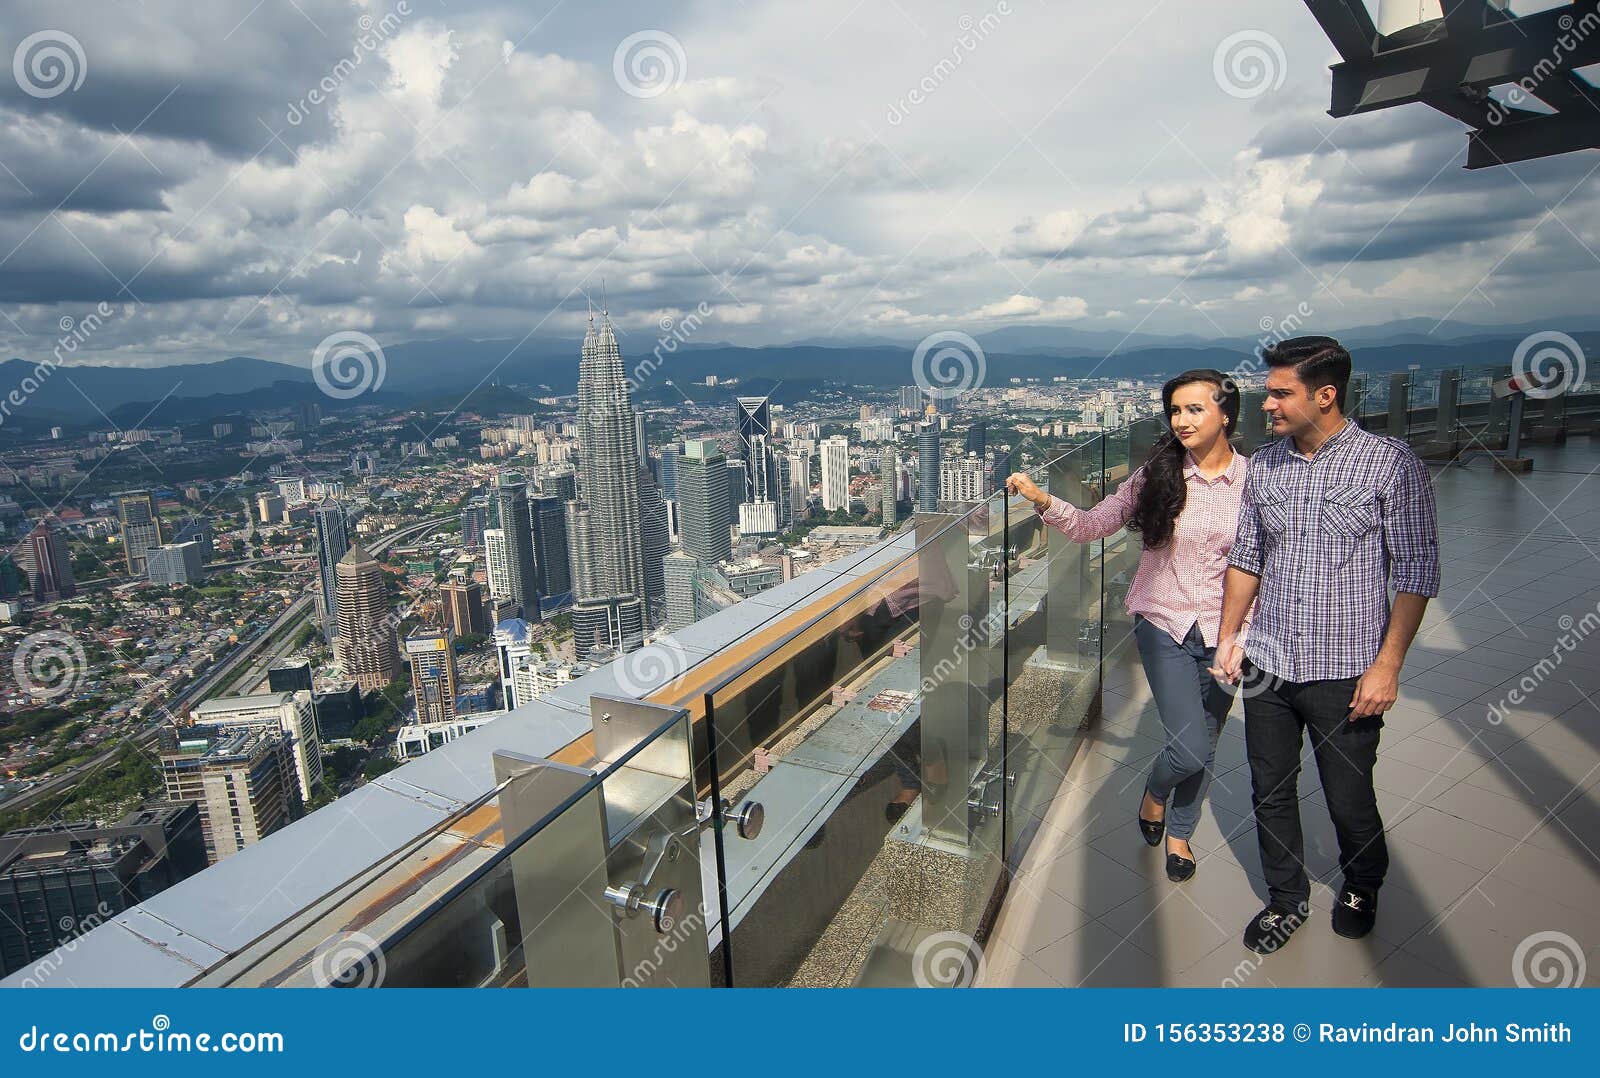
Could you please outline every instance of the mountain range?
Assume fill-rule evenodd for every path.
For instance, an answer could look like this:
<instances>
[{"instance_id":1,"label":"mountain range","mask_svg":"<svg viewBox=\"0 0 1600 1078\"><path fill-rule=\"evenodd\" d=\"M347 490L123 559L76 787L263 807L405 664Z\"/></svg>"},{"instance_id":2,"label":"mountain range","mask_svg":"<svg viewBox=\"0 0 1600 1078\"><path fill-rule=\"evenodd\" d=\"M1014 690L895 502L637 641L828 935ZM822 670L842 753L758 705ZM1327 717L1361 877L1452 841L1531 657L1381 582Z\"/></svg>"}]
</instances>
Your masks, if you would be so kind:
<instances>
[{"instance_id":1,"label":"mountain range","mask_svg":"<svg viewBox=\"0 0 1600 1078\"><path fill-rule=\"evenodd\" d=\"M75 362L52 368L22 406L11 407L0 424L0 435L59 425L157 426L288 406L300 400L317 400L325 412L373 404L445 407L480 388L512 384L532 396L575 393L581 341L542 335L518 341L453 338L418 340L384 346L384 377L379 391L341 402L319 392L307 367L239 355L211 362L151 367L106 366ZM645 388L644 399L674 400L679 394L665 383L702 382L708 373L754 386L781 386L790 400L823 383L888 387L912 383L911 354L918 341L881 337L807 339L774 346L751 347L698 341L651 358L655 342L636 334L623 340L624 362ZM1257 339L1132 334L1061 327L1013 326L975 335L985 353L987 385L1028 377L1160 377L1200 365L1229 370L1252 355ZM1527 334L1551 329L1550 323L1492 326L1414 318L1342 330L1335 335L1353 348L1359 369L1373 371L1506 364ZM1589 354L1600 354L1600 321L1574 318L1563 326ZM0 364L0 397L35 374L35 363L19 357Z\"/></svg>"}]
</instances>

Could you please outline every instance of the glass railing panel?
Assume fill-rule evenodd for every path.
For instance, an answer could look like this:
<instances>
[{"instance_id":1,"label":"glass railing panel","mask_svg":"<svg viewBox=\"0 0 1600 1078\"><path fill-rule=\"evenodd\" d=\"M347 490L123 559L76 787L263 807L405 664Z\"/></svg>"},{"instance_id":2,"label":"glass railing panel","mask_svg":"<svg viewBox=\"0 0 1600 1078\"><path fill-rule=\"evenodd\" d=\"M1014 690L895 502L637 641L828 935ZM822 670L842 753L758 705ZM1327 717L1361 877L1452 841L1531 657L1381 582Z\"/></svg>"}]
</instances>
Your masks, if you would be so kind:
<instances>
[{"instance_id":1,"label":"glass railing panel","mask_svg":"<svg viewBox=\"0 0 1600 1078\"><path fill-rule=\"evenodd\" d=\"M448 826L400 852L210 977L204 983L243 986L406 987L708 986L722 980L713 868L702 861L703 827L694 797L688 714L631 701L596 699L595 768L580 767L503 752L495 754L496 790Z\"/></svg>"},{"instance_id":2,"label":"glass railing panel","mask_svg":"<svg viewBox=\"0 0 1600 1078\"><path fill-rule=\"evenodd\" d=\"M1031 503L1017 496L1007 508L1008 550L1006 665L1007 769L1007 863L1015 870L1034 840L1043 811L1060 790L1073 759L1095 715L1099 699L1103 544L1098 540L1075 542L1061 531L1045 526ZM1099 436L1029 473L1043 492L1080 508L1092 507L1104 496L1105 436Z\"/></svg>"},{"instance_id":3,"label":"glass railing panel","mask_svg":"<svg viewBox=\"0 0 1600 1078\"><path fill-rule=\"evenodd\" d=\"M1126 597L1136 572L1142 548L1140 536L1123 529L1106 538L1104 549L1104 602L1102 608L1102 647L1103 677L1107 680L1127 680L1139 663L1133 632L1133 621L1126 609ZM1159 438L1169 432L1165 417L1149 417L1138 421L1107 440L1104 479L1107 496L1146 462Z\"/></svg>"},{"instance_id":4,"label":"glass railing panel","mask_svg":"<svg viewBox=\"0 0 1600 1078\"><path fill-rule=\"evenodd\" d=\"M915 552L869 578L833 610L707 693L707 751L715 749L715 793L727 808L722 828L731 982L738 987L937 984L938 971L918 973L912 964L923 941L939 930L978 934L978 911L994 894L1003 824L997 787L993 813L969 808L975 770L1000 771L1000 642L1003 638L1002 522L988 501L958 513L918 514ZM737 821L756 804L766 821L759 836L743 835Z\"/></svg>"}]
</instances>

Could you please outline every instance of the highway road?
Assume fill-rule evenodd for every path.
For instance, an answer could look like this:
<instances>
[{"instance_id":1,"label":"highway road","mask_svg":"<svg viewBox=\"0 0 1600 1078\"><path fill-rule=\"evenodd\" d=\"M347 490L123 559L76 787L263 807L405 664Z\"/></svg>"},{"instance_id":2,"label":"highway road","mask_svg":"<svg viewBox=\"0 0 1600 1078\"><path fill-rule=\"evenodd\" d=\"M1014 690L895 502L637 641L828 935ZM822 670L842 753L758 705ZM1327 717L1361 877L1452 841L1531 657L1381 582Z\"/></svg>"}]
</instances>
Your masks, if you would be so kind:
<instances>
[{"instance_id":1,"label":"highway road","mask_svg":"<svg viewBox=\"0 0 1600 1078\"><path fill-rule=\"evenodd\" d=\"M262 669L287 651L296 634L279 632L293 620L302 617L314 600L309 590L284 609L265 630L240 643L233 651L180 691L165 707L161 716L135 735L132 740L139 746L147 746L153 743L162 727L230 681L232 673L263 650L269 642L276 644L271 653L260 656ZM80 777L114 758L123 746L120 740L80 765L45 780L26 791L0 802L0 810L20 809L68 788ZM367 548L375 555L380 555L393 545L418 536L454 518L450 516L441 516L401 528L372 542Z\"/></svg>"}]
</instances>

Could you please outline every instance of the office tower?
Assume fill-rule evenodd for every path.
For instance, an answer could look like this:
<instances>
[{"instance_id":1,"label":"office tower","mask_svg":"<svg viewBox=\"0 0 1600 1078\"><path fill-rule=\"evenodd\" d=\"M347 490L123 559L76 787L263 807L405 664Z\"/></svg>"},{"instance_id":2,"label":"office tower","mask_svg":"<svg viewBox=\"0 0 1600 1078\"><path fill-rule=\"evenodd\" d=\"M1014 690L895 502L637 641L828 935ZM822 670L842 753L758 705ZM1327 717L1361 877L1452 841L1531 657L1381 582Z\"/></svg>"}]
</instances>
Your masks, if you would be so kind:
<instances>
[{"instance_id":1,"label":"office tower","mask_svg":"<svg viewBox=\"0 0 1600 1078\"><path fill-rule=\"evenodd\" d=\"M983 459L975 455L969 455L963 458L941 461L938 497L941 502L974 502L982 500L985 494L986 467Z\"/></svg>"},{"instance_id":2,"label":"office tower","mask_svg":"<svg viewBox=\"0 0 1600 1078\"><path fill-rule=\"evenodd\" d=\"M1002 489L1008 476L1015 470L1012 465L1012 454L1009 448L995 446L992 450L991 481L991 491L996 492Z\"/></svg>"},{"instance_id":3,"label":"office tower","mask_svg":"<svg viewBox=\"0 0 1600 1078\"><path fill-rule=\"evenodd\" d=\"M521 683L517 676L518 671L533 659L528 622L519 618L509 618L497 624L493 634L504 709L509 710L529 703L531 699L527 693L517 691Z\"/></svg>"},{"instance_id":4,"label":"office tower","mask_svg":"<svg viewBox=\"0 0 1600 1078\"><path fill-rule=\"evenodd\" d=\"M211 561L213 556L213 535L211 521L204 516L193 516L185 519L177 528L173 538L174 543L194 542L198 544L202 564Z\"/></svg>"},{"instance_id":5,"label":"office tower","mask_svg":"<svg viewBox=\"0 0 1600 1078\"><path fill-rule=\"evenodd\" d=\"M896 446L891 444L883 448L880 465L880 513L884 526L893 526L897 521L897 513L899 454Z\"/></svg>"},{"instance_id":6,"label":"office tower","mask_svg":"<svg viewBox=\"0 0 1600 1078\"><path fill-rule=\"evenodd\" d=\"M319 732L324 740L330 741L349 737L364 713L359 686L352 680L337 683L323 691L313 692L313 701Z\"/></svg>"},{"instance_id":7,"label":"office tower","mask_svg":"<svg viewBox=\"0 0 1600 1078\"><path fill-rule=\"evenodd\" d=\"M483 603L482 587L475 581L451 581L441 586L441 599L446 627L457 637L473 634L486 634L488 630Z\"/></svg>"},{"instance_id":8,"label":"office tower","mask_svg":"<svg viewBox=\"0 0 1600 1078\"><path fill-rule=\"evenodd\" d=\"M921 416L923 409L923 393L919 386L901 386L899 392L898 411L901 416Z\"/></svg>"},{"instance_id":9,"label":"office tower","mask_svg":"<svg viewBox=\"0 0 1600 1078\"><path fill-rule=\"evenodd\" d=\"M791 490L792 477L791 458L788 453L776 452L774 456L776 485L773 496L777 506L777 522L780 530L786 530L792 525L794 518Z\"/></svg>"},{"instance_id":10,"label":"office tower","mask_svg":"<svg viewBox=\"0 0 1600 1078\"><path fill-rule=\"evenodd\" d=\"M164 727L159 734L161 771L168 801L198 803L203 839L208 863L214 864L286 825L300 810L294 762L287 738L280 732L263 727L205 727L188 728Z\"/></svg>"},{"instance_id":11,"label":"office tower","mask_svg":"<svg viewBox=\"0 0 1600 1078\"><path fill-rule=\"evenodd\" d=\"M561 467L547 472L541 479L541 493L546 496L552 496L563 502L571 501L577 498L577 483L576 472L570 467Z\"/></svg>"},{"instance_id":12,"label":"office tower","mask_svg":"<svg viewBox=\"0 0 1600 1078\"><path fill-rule=\"evenodd\" d=\"M764 536L775 535L779 530L777 503L768 501L742 503L739 507L738 529L740 536Z\"/></svg>"},{"instance_id":13,"label":"office tower","mask_svg":"<svg viewBox=\"0 0 1600 1078\"><path fill-rule=\"evenodd\" d=\"M144 576L146 569L146 555L148 550L162 544L160 523L153 497L147 490L118 496L117 503L127 571L130 576Z\"/></svg>"},{"instance_id":14,"label":"office tower","mask_svg":"<svg viewBox=\"0 0 1600 1078\"><path fill-rule=\"evenodd\" d=\"M580 366L577 409L581 492L589 511L595 595L620 600L643 595L644 585L636 438L634 418L616 339L607 313L596 331L592 318L584 339Z\"/></svg>"},{"instance_id":15,"label":"office tower","mask_svg":"<svg viewBox=\"0 0 1600 1078\"><path fill-rule=\"evenodd\" d=\"M686 553L704 563L712 563L727 557L731 551L729 504L727 488L731 474L724 457L713 440L692 440L685 443L684 454L678 465L678 500L681 549Z\"/></svg>"},{"instance_id":16,"label":"office tower","mask_svg":"<svg viewBox=\"0 0 1600 1078\"><path fill-rule=\"evenodd\" d=\"M66 535L55 527L52 517L44 517L29 533L18 553L18 564L28 575L30 585L35 602L45 603L73 597L77 592Z\"/></svg>"},{"instance_id":17,"label":"office tower","mask_svg":"<svg viewBox=\"0 0 1600 1078\"><path fill-rule=\"evenodd\" d=\"M831 511L842 509L848 511L850 507L849 478L849 445L846 437L834 436L824 440L821 445L822 489L822 501L824 509Z\"/></svg>"},{"instance_id":18,"label":"office tower","mask_svg":"<svg viewBox=\"0 0 1600 1078\"><path fill-rule=\"evenodd\" d=\"M597 597L592 519L586 503L580 500L565 502L569 567L574 600L585 600Z\"/></svg>"},{"instance_id":19,"label":"office tower","mask_svg":"<svg viewBox=\"0 0 1600 1078\"><path fill-rule=\"evenodd\" d=\"M643 561L643 594L648 611L657 616L664 598L663 560L670 549L670 531L668 508L658 486L645 467L641 466L638 471L638 483L640 495L640 530Z\"/></svg>"},{"instance_id":20,"label":"office tower","mask_svg":"<svg viewBox=\"0 0 1600 1078\"><path fill-rule=\"evenodd\" d=\"M797 450L790 453L790 482L789 493L791 505L791 519L796 522L806 517L810 489L810 454L803 450Z\"/></svg>"},{"instance_id":21,"label":"office tower","mask_svg":"<svg viewBox=\"0 0 1600 1078\"><path fill-rule=\"evenodd\" d=\"M198 705L191 713L193 728L260 728L280 733L286 738L293 759L297 788L302 801L309 802L322 782L321 740L317 726L312 694L308 689L214 699Z\"/></svg>"},{"instance_id":22,"label":"office tower","mask_svg":"<svg viewBox=\"0 0 1600 1078\"><path fill-rule=\"evenodd\" d=\"M636 596L609 596L576 603L570 613L574 637L574 654L577 661L587 661L595 651L605 649L620 653L632 652L642 646L645 627L645 610L643 600Z\"/></svg>"},{"instance_id":23,"label":"office tower","mask_svg":"<svg viewBox=\"0 0 1600 1078\"><path fill-rule=\"evenodd\" d=\"M917 426L918 476L917 509L921 512L936 512L939 493L940 463L940 432L936 422L929 420Z\"/></svg>"},{"instance_id":24,"label":"office tower","mask_svg":"<svg viewBox=\"0 0 1600 1078\"><path fill-rule=\"evenodd\" d=\"M146 564L148 580L153 586L173 586L186 585L201 580L204 574L201 558L200 546L196 541L160 545L146 552Z\"/></svg>"},{"instance_id":25,"label":"office tower","mask_svg":"<svg viewBox=\"0 0 1600 1078\"><path fill-rule=\"evenodd\" d=\"M698 562L680 549L668 555L664 562L664 571L666 598L666 626L669 632L675 632L690 626L695 620L694 577Z\"/></svg>"},{"instance_id":26,"label":"office tower","mask_svg":"<svg viewBox=\"0 0 1600 1078\"><path fill-rule=\"evenodd\" d=\"M390 683L399 673L399 661L396 621L391 611L383 571L378 563L359 542L346 553L337 566L336 609L338 632L335 642L335 654L346 675L354 678L363 691L378 691Z\"/></svg>"},{"instance_id":27,"label":"office tower","mask_svg":"<svg viewBox=\"0 0 1600 1078\"><path fill-rule=\"evenodd\" d=\"M511 590L510 569L507 559L504 532L498 528L488 528L484 533L485 560L489 595L494 598L511 601Z\"/></svg>"},{"instance_id":28,"label":"office tower","mask_svg":"<svg viewBox=\"0 0 1600 1078\"><path fill-rule=\"evenodd\" d=\"M456 674L452 633L447 629L419 629L410 633L405 642L405 651L410 667L418 723L447 722L456 717Z\"/></svg>"},{"instance_id":29,"label":"office tower","mask_svg":"<svg viewBox=\"0 0 1600 1078\"><path fill-rule=\"evenodd\" d=\"M965 436L964 453L984 457L987 452L987 422L982 419L975 419L969 426Z\"/></svg>"},{"instance_id":30,"label":"office tower","mask_svg":"<svg viewBox=\"0 0 1600 1078\"><path fill-rule=\"evenodd\" d=\"M288 477L276 476L269 479L276 489L279 497L283 498L286 508L306 503L307 499L304 479L300 477Z\"/></svg>"},{"instance_id":31,"label":"office tower","mask_svg":"<svg viewBox=\"0 0 1600 1078\"><path fill-rule=\"evenodd\" d=\"M745 484L743 502L760 502L772 500L776 492L773 457L771 445L770 399L763 397L736 397L736 431L745 471Z\"/></svg>"},{"instance_id":32,"label":"office tower","mask_svg":"<svg viewBox=\"0 0 1600 1078\"><path fill-rule=\"evenodd\" d=\"M331 641L337 630L337 609L336 604L337 566L349 549L348 532L348 521L342 506L333 498L324 498L315 508L313 519L316 535L319 579L318 611L323 626L325 638Z\"/></svg>"},{"instance_id":33,"label":"office tower","mask_svg":"<svg viewBox=\"0 0 1600 1078\"><path fill-rule=\"evenodd\" d=\"M257 500L257 511L260 523L272 524L281 522L286 505L283 498L275 494L262 493Z\"/></svg>"},{"instance_id":34,"label":"office tower","mask_svg":"<svg viewBox=\"0 0 1600 1078\"><path fill-rule=\"evenodd\" d=\"M17 561L10 553L0 552L0 598L18 598L29 586L27 574L20 568Z\"/></svg>"},{"instance_id":35,"label":"office tower","mask_svg":"<svg viewBox=\"0 0 1600 1078\"><path fill-rule=\"evenodd\" d=\"M552 609L566 605L573 597L573 572L570 554L566 548L566 502L553 494L540 494L528 500L528 510L533 518L533 557L540 602Z\"/></svg>"},{"instance_id":36,"label":"office tower","mask_svg":"<svg viewBox=\"0 0 1600 1078\"><path fill-rule=\"evenodd\" d=\"M269 665L267 673L269 690L276 693L304 691L313 691L313 678L309 659L287 659L275 661Z\"/></svg>"},{"instance_id":37,"label":"office tower","mask_svg":"<svg viewBox=\"0 0 1600 1078\"><path fill-rule=\"evenodd\" d=\"M486 506L481 504L469 504L460 510L461 540L463 548L467 550L476 550L483 546L483 534L487 527L488 510Z\"/></svg>"},{"instance_id":38,"label":"office tower","mask_svg":"<svg viewBox=\"0 0 1600 1078\"><path fill-rule=\"evenodd\" d=\"M662 448L656 460L656 467L658 482L664 498L670 501L676 500L676 467L682 453L682 446L676 443Z\"/></svg>"},{"instance_id":39,"label":"office tower","mask_svg":"<svg viewBox=\"0 0 1600 1078\"><path fill-rule=\"evenodd\" d=\"M102 827L92 822L53 822L17 829L0 836L0 976L38 963L57 947L205 868L207 863L199 809L193 804L157 803L138 808L113 825Z\"/></svg>"},{"instance_id":40,"label":"office tower","mask_svg":"<svg viewBox=\"0 0 1600 1078\"><path fill-rule=\"evenodd\" d=\"M513 473L502 473L497 477L492 496L496 504L504 546L505 583L503 592L499 592L522 606L524 617L533 623L540 620L539 598L531 520L528 502L527 488L520 475Z\"/></svg>"}]
</instances>

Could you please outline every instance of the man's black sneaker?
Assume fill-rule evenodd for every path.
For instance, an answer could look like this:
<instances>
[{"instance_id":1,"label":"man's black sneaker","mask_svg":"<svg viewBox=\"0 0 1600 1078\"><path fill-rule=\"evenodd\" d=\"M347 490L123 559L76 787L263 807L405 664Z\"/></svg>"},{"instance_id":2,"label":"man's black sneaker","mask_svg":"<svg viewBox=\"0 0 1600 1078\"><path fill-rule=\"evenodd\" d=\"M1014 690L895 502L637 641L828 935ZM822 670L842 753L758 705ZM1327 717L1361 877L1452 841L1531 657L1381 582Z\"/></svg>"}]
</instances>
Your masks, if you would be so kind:
<instances>
[{"instance_id":1,"label":"man's black sneaker","mask_svg":"<svg viewBox=\"0 0 1600 1078\"><path fill-rule=\"evenodd\" d=\"M1285 911L1269 905L1252 919L1245 930L1243 941L1246 947L1261 954L1271 954L1281 948L1309 914L1309 909L1303 906L1297 911Z\"/></svg>"},{"instance_id":2,"label":"man's black sneaker","mask_svg":"<svg viewBox=\"0 0 1600 1078\"><path fill-rule=\"evenodd\" d=\"M1338 935L1351 939L1359 939L1369 934L1374 926L1377 910L1376 894L1345 885L1341 890L1332 914L1332 928Z\"/></svg>"}]
</instances>

